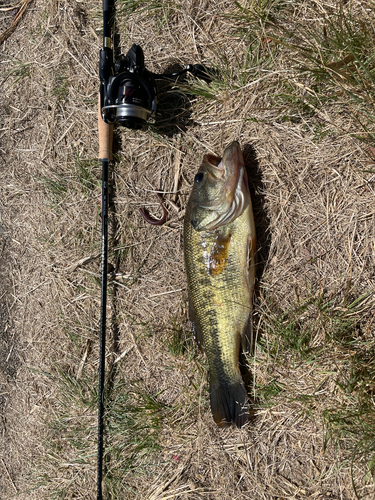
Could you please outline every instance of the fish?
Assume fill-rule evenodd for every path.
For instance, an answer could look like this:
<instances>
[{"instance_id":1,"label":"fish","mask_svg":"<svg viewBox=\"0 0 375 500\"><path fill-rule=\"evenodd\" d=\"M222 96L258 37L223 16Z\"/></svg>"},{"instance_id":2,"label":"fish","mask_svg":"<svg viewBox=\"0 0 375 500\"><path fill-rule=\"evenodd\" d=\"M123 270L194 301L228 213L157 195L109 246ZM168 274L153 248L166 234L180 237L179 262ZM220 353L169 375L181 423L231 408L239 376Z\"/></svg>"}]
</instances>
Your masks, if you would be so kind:
<instances>
[{"instance_id":1,"label":"fish","mask_svg":"<svg viewBox=\"0 0 375 500\"><path fill-rule=\"evenodd\" d=\"M256 233L252 205L244 159L239 143L235 140L225 150L222 158L207 153L194 179L193 187L186 208L184 222L184 257L188 288L189 316L195 339L198 345L207 355L209 367L209 382L210 404L213 418L217 425L224 428L234 424L240 429L249 419L249 403L239 367L240 346L247 353L252 347L252 306L256 266Z\"/></svg>"}]
</instances>

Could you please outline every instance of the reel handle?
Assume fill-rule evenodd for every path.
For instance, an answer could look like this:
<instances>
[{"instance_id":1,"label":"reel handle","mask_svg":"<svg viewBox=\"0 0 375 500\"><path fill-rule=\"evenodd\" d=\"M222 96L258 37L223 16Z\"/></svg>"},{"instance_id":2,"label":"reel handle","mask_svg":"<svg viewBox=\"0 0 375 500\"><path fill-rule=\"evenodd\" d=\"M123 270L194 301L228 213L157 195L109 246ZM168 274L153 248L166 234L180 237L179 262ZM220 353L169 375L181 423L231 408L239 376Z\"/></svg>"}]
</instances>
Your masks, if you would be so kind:
<instances>
[{"instance_id":1,"label":"reel handle","mask_svg":"<svg viewBox=\"0 0 375 500\"><path fill-rule=\"evenodd\" d=\"M101 98L99 92L98 103L98 122L99 144L99 154L98 158L101 160L105 159L108 160L113 160L112 152L113 134L114 125L105 123L101 115Z\"/></svg>"}]
</instances>

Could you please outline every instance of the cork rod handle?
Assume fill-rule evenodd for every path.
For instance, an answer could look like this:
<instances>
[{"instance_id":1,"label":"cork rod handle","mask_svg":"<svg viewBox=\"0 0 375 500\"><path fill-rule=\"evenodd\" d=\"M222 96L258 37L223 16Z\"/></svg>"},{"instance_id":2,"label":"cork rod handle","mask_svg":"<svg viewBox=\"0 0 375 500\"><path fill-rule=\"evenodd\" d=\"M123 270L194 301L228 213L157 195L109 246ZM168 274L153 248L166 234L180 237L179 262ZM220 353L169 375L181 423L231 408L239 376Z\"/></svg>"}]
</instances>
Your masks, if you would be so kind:
<instances>
[{"instance_id":1,"label":"cork rod handle","mask_svg":"<svg viewBox=\"0 0 375 500\"><path fill-rule=\"evenodd\" d=\"M102 118L101 114L100 101L100 95L99 93L98 102L98 122L99 144L99 159L104 159L111 160L113 159L112 154L113 132L114 125L105 123Z\"/></svg>"}]
</instances>

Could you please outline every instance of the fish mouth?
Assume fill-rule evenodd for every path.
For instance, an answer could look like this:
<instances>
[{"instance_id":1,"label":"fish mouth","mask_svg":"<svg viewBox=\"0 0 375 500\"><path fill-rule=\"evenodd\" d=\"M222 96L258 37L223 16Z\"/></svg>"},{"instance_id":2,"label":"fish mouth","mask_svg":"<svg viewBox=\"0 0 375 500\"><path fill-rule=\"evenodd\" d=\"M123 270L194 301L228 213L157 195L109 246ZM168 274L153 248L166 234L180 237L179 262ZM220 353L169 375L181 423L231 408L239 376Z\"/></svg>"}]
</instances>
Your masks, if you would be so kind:
<instances>
[{"instance_id":1,"label":"fish mouth","mask_svg":"<svg viewBox=\"0 0 375 500\"><path fill-rule=\"evenodd\" d=\"M244 161L241 149L239 143L236 141L234 141L225 149L223 157L222 162L221 162L225 171L226 187L228 191L234 191L239 179L240 171L244 166Z\"/></svg>"},{"instance_id":2,"label":"fish mouth","mask_svg":"<svg viewBox=\"0 0 375 500\"><path fill-rule=\"evenodd\" d=\"M216 156L211 154L204 155L204 163L209 173L216 179L221 179L225 181L225 189L227 197L234 193L238 184L241 173L241 170L244 166L244 161L241 149L238 142L234 141L226 148L222 158Z\"/></svg>"},{"instance_id":3,"label":"fish mouth","mask_svg":"<svg viewBox=\"0 0 375 500\"><path fill-rule=\"evenodd\" d=\"M238 142L234 140L225 150L222 159L213 155L206 155L205 157L210 173L218 179L224 179L225 197L224 203L227 208L223 213L218 214L217 218L206 225L205 229L209 230L213 230L223 225L228 224L242 214L249 200L249 192L247 178L242 151Z\"/></svg>"},{"instance_id":4,"label":"fish mouth","mask_svg":"<svg viewBox=\"0 0 375 500\"><path fill-rule=\"evenodd\" d=\"M207 170L211 175L213 177L218 180L223 178L225 171L223 167L222 160L222 158L216 156L211 154L205 154L203 162Z\"/></svg>"}]
</instances>

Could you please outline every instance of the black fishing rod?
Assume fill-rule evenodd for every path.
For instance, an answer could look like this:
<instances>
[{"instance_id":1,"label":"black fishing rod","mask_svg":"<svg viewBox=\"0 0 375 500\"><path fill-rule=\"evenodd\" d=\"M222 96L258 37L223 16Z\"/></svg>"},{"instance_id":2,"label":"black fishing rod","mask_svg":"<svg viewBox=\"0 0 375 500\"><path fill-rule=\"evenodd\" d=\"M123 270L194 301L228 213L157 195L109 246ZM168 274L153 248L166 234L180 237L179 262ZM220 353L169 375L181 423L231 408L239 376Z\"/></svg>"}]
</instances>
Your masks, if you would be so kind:
<instances>
[{"instance_id":1,"label":"black fishing rod","mask_svg":"<svg viewBox=\"0 0 375 500\"><path fill-rule=\"evenodd\" d=\"M149 118L155 118L157 106L157 88L155 80L160 79L175 79L185 73L189 73L207 82L211 82L214 72L199 64L189 65L177 72L166 74L158 74L150 72L145 68L143 51L139 45L134 44L126 55L121 55L114 63L114 51L112 47L113 33L114 0L103 0L103 47L100 51L99 71L100 79L100 86L98 108L99 158L102 162L102 247L101 270L101 300L100 333L99 380L98 399L98 442L97 485L97 500L102 500L105 402L104 398L105 380L106 309L107 297L108 222L108 199L109 195L108 176L109 163L112 159L113 127L117 124L133 130L146 129Z\"/></svg>"},{"instance_id":2,"label":"black fishing rod","mask_svg":"<svg viewBox=\"0 0 375 500\"><path fill-rule=\"evenodd\" d=\"M100 53L100 78L101 82L100 89L98 107L99 158L102 162L102 244L101 267L101 298L100 321L100 344L99 367L98 408L98 440L97 463L97 500L102 500L103 459L104 443L104 416L105 408L104 404L105 372L106 317L107 293L107 271L108 249L108 197L109 193L108 182L108 175L109 163L112 158L113 125L103 121L101 113L104 82L108 79L112 72L112 64L113 56L111 44L112 36L112 23L113 3L109 0L103 0L103 47Z\"/></svg>"}]
</instances>

